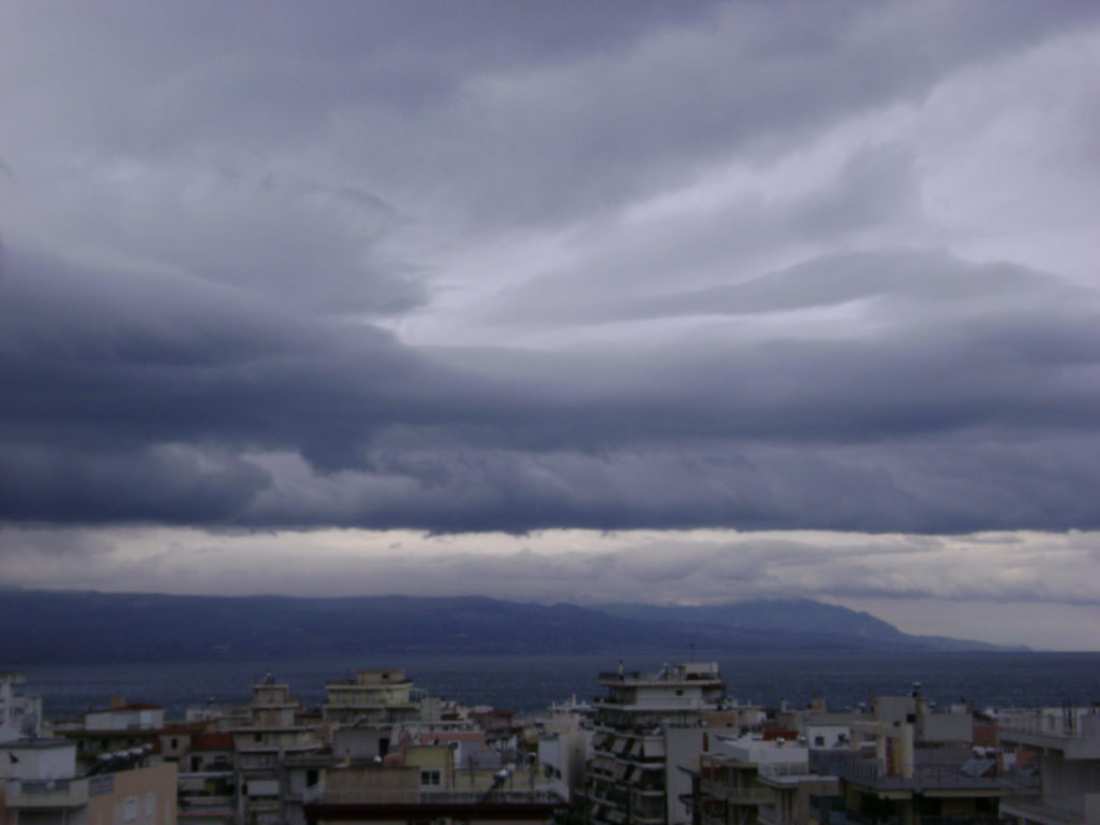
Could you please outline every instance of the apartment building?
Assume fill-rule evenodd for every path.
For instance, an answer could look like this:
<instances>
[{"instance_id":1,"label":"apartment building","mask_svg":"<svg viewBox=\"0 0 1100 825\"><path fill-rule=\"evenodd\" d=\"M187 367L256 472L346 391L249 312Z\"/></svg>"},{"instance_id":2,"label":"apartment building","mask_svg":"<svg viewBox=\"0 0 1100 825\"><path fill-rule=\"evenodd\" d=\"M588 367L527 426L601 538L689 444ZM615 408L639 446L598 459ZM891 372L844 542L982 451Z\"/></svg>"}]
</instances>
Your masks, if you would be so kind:
<instances>
[{"instance_id":1,"label":"apartment building","mask_svg":"<svg viewBox=\"0 0 1100 825\"><path fill-rule=\"evenodd\" d=\"M718 738L718 748L700 757L700 779L695 800L701 825L804 825L809 821L812 797L837 794L837 778L813 773L809 765L809 750L804 744L747 736L736 739Z\"/></svg>"},{"instance_id":2,"label":"apartment building","mask_svg":"<svg viewBox=\"0 0 1100 825\"><path fill-rule=\"evenodd\" d=\"M0 743L12 741L22 738L29 738L41 736L42 710L41 698L25 694L23 688L25 680L24 674L13 672L1 672L0 677Z\"/></svg>"},{"instance_id":3,"label":"apartment building","mask_svg":"<svg viewBox=\"0 0 1100 825\"><path fill-rule=\"evenodd\" d=\"M323 719L327 722L344 725L378 724L383 725L418 720L420 712L419 705L412 699L413 684L402 669L360 670L351 678L326 684L326 701L322 708Z\"/></svg>"},{"instance_id":4,"label":"apartment building","mask_svg":"<svg viewBox=\"0 0 1100 825\"><path fill-rule=\"evenodd\" d=\"M600 825L678 825L691 821L692 768L697 764L699 753L707 748L706 714L719 711L726 691L716 662L667 665L655 673L625 672L622 667L616 672L600 674L598 683L608 690L605 697L596 701L592 757L587 768L585 794L591 821Z\"/></svg>"},{"instance_id":5,"label":"apartment building","mask_svg":"<svg viewBox=\"0 0 1100 825\"><path fill-rule=\"evenodd\" d=\"M537 759L548 787L567 801L571 801L584 790L586 764L592 755L593 727L590 717L591 710L586 704L583 710L572 710L579 707L574 699L572 706L554 706L550 718L537 725Z\"/></svg>"},{"instance_id":6,"label":"apartment building","mask_svg":"<svg viewBox=\"0 0 1100 825\"><path fill-rule=\"evenodd\" d=\"M300 704L292 697L288 684L278 682L270 675L254 686L252 700L247 709L249 723L231 730L235 755L237 822L241 825L278 825L301 817L301 800L288 796L284 782L284 765L287 759L319 752L324 744L315 727L298 724L297 713Z\"/></svg>"},{"instance_id":7,"label":"apartment building","mask_svg":"<svg viewBox=\"0 0 1100 825\"><path fill-rule=\"evenodd\" d=\"M237 786L233 735L228 733L204 732L188 736L186 753L179 759L178 790L178 817L184 825L231 825L235 820L237 808Z\"/></svg>"},{"instance_id":8,"label":"apartment building","mask_svg":"<svg viewBox=\"0 0 1100 825\"><path fill-rule=\"evenodd\" d=\"M1005 714L1000 718L999 733L1002 746L1015 748L1018 756L1038 764L1040 791L1037 795L1013 796L1001 802L1001 814L1007 821L1020 825L1092 825L1100 822L1100 705L1087 708L1050 708Z\"/></svg>"}]
</instances>

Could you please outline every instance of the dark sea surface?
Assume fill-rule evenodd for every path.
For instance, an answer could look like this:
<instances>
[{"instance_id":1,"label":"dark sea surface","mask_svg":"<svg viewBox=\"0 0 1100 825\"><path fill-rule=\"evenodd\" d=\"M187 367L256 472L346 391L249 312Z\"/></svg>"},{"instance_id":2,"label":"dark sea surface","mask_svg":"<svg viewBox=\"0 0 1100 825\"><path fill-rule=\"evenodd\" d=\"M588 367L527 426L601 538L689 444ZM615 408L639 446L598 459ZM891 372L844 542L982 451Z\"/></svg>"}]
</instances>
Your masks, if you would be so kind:
<instances>
[{"instance_id":1,"label":"dark sea surface","mask_svg":"<svg viewBox=\"0 0 1100 825\"><path fill-rule=\"evenodd\" d=\"M437 656L411 655L382 658L294 659L275 661L220 661L165 664L58 665L13 667L26 673L28 691L42 696L48 718L61 718L107 702L114 695L162 704L176 716L193 703L246 701L252 684L269 671L288 684L305 705L318 705L323 699L325 682L349 675L352 670L388 666L404 667L417 686L436 696L518 710L538 710L573 694L588 699L603 693L595 682L598 673L616 668L616 658L599 655L545 656ZM786 654L739 656L695 650L693 660L718 660L731 697L775 706L784 700L799 707L818 694L826 697L831 708L854 706L874 695L909 692L914 681L922 682L927 696L945 705L966 697L980 708L991 707L1079 704L1100 700L1100 653L945 653L897 656L857 654ZM664 662L688 659L682 652L672 656L632 657L625 662L627 669L654 670Z\"/></svg>"}]
</instances>

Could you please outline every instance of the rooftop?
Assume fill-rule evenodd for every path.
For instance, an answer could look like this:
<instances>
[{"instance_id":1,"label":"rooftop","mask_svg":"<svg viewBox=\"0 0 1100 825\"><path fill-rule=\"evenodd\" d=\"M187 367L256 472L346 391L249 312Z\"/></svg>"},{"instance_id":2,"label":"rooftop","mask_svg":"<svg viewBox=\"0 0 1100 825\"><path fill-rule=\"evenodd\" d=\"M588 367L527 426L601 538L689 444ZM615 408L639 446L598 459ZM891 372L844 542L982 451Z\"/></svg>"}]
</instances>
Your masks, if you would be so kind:
<instances>
[{"instance_id":1,"label":"rooftop","mask_svg":"<svg viewBox=\"0 0 1100 825\"><path fill-rule=\"evenodd\" d=\"M20 739L2 743L1 747L6 751L15 750L25 750L48 749L64 747L75 747L74 743L70 740L65 738L34 738L32 739Z\"/></svg>"},{"instance_id":2,"label":"rooftop","mask_svg":"<svg viewBox=\"0 0 1100 825\"><path fill-rule=\"evenodd\" d=\"M598 680L601 684L612 686L623 685L660 685L688 683L717 685L723 683L717 662L685 663L674 665L665 665L656 672L627 671L623 670L599 673Z\"/></svg>"},{"instance_id":3,"label":"rooftop","mask_svg":"<svg viewBox=\"0 0 1100 825\"><path fill-rule=\"evenodd\" d=\"M191 750L196 751L214 751L233 750L234 744L233 734L228 733L202 733L193 737L191 744Z\"/></svg>"},{"instance_id":4,"label":"rooftop","mask_svg":"<svg viewBox=\"0 0 1100 825\"><path fill-rule=\"evenodd\" d=\"M130 712L132 711L155 710L165 710L162 706L146 703L141 703L133 702L92 709L90 713Z\"/></svg>"},{"instance_id":5,"label":"rooftop","mask_svg":"<svg viewBox=\"0 0 1100 825\"><path fill-rule=\"evenodd\" d=\"M905 791L921 793L962 790L1000 794L1037 792L1039 785L1037 775L1021 772L995 772L983 773L973 770L968 761L954 764L915 764L910 777L885 771L876 759L866 757L856 751L810 751L810 769L817 773L833 775L849 783L879 792Z\"/></svg>"}]
</instances>

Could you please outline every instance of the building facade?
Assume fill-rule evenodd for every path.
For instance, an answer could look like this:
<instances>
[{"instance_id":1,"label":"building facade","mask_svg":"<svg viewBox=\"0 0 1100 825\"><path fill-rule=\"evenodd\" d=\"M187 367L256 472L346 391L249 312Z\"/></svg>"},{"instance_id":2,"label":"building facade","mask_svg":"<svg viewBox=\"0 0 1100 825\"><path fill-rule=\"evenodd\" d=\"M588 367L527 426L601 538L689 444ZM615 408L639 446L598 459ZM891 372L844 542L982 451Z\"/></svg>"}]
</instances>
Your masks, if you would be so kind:
<instances>
[{"instance_id":1,"label":"building facade","mask_svg":"<svg viewBox=\"0 0 1100 825\"><path fill-rule=\"evenodd\" d=\"M596 702L592 756L587 769L585 794L590 820L598 825L679 825L690 821L691 776L678 768L692 765L706 746L705 714L718 711L725 697L725 686L716 663L689 663L663 667L657 673L617 672L600 674L599 681L608 694Z\"/></svg>"}]
</instances>

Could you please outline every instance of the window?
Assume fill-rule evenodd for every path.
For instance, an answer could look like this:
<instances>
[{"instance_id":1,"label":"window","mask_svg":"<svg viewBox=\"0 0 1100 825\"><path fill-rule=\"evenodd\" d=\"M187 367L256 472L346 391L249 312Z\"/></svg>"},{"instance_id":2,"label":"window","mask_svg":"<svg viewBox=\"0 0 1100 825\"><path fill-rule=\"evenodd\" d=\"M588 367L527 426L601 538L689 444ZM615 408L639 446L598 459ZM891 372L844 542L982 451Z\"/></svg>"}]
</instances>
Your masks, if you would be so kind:
<instances>
[{"instance_id":1,"label":"window","mask_svg":"<svg viewBox=\"0 0 1100 825\"><path fill-rule=\"evenodd\" d=\"M152 817L155 810L155 796L153 792L146 792L144 800L144 812L146 817Z\"/></svg>"},{"instance_id":2,"label":"window","mask_svg":"<svg viewBox=\"0 0 1100 825\"><path fill-rule=\"evenodd\" d=\"M261 733L257 733L255 734L254 735L254 741L259 743L263 741L263 737Z\"/></svg>"},{"instance_id":3,"label":"window","mask_svg":"<svg viewBox=\"0 0 1100 825\"><path fill-rule=\"evenodd\" d=\"M178 748L178 739L173 737L170 741L170 747L173 751L174 750Z\"/></svg>"},{"instance_id":4,"label":"window","mask_svg":"<svg viewBox=\"0 0 1100 825\"><path fill-rule=\"evenodd\" d=\"M138 813L138 799L136 796L126 797L122 804L122 821L128 823L136 820Z\"/></svg>"},{"instance_id":5,"label":"window","mask_svg":"<svg viewBox=\"0 0 1100 825\"><path fill-rule=\"evenodd\" d=\"M815 747L825 747L825 740L824 736L819 735L814 737L814 743Z\"/></svg>"},{"instance_id":6,"label":"window","mask_svg":"<svg viewBox=\"0 0 1100 825\"><path fill-rule=\"evenodd\" d=\"M319 773L317 769L308 769L306 775L306 784L310 787L316 785L319 779Z\"/></svg>"},{"instance_id":7,"label":"window","mask_svg":"<svg viewBox=\"0 0 1100 825\"><path fill-rule=\"evenodd\" d=\"M421 770L421 785L427 786L432 785L437 786L441 784L441 774L439 770Z\"/></svg>"}]
</instances>

